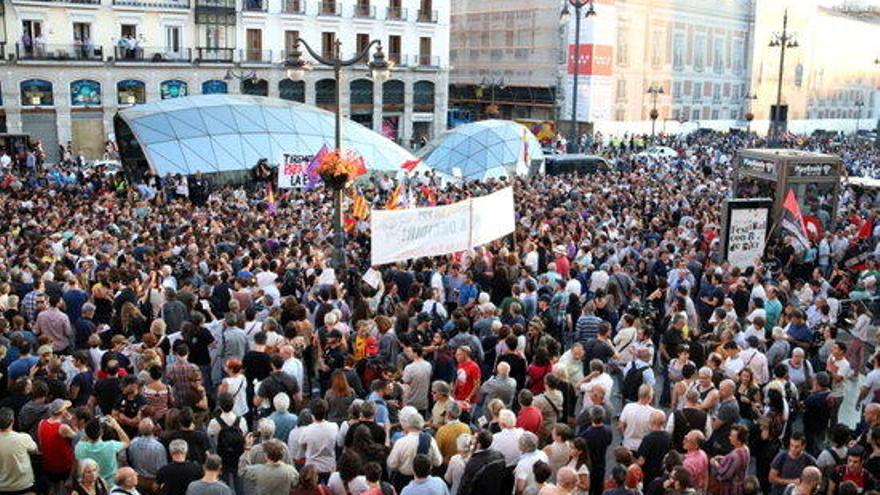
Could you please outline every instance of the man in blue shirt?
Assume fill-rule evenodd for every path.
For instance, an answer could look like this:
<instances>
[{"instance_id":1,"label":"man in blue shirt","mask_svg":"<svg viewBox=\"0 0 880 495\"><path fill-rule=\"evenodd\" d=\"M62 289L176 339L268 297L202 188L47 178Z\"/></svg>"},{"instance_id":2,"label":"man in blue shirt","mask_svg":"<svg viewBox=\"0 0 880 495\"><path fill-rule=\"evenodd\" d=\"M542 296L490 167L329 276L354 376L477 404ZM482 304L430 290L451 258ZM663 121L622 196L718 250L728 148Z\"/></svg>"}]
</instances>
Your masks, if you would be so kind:
<instances>
[{"instance_id":1,"label":"man in blue shirt","mask_svg":"<svg viewBox=\"0 0 880 495\"><path fill-rule=\"evenodd\" d=\"M479 291L473 281L472 277L469 273L465 273L463 282L460 286L458 294L458 307L466 307L477 299Z\"/></svg>"},{"instance_id":2,"label":"man in blue shirt","mask_svg":"<svg viewBox=\"0 0 880 495\"><path fill-rule=\"evenodd\" d=\"M812 344L815 339L814 332L806 325L804 313L800 310L795 310L791 316L791 322L787 325L786 332L788 336L793 342L794 345L804 348L808 348Z\"/></svg>"},{"instance_id":3,"label":"man in blue shirt","mask_svg":"<svg viewBox=\"0 0 880 495\"><path fill-rule=\"evenodd\" d=\"M413 464L414 480L401 490L401 495L449 495L449 490L445 482L438 477L430 475L432 467L431 461L427 455L423 454L418 454L414 459Z\"/></svg>"},{"instance_id":4,"label":"man in blue shirt","mask_svg":"<svg viewBox=\"0 0 880 495\"><path fill-rule=\"evenodd\" d=\"M38 357L31 355L32 347L29 341L22 341L19 347L20 357L9 365L8 370L8 375L11 382L22 376L28 375L32 367L38 362Z\"/></svg>"}]
</instances>

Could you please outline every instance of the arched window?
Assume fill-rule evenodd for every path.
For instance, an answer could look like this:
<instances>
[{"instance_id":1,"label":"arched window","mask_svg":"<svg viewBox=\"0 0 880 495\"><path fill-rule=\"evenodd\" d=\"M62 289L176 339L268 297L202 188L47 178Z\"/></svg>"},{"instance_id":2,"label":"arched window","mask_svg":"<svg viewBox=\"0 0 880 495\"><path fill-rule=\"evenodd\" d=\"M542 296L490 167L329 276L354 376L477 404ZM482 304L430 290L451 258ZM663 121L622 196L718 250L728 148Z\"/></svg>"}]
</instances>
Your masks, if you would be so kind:
<instances>
[{"instance_id":1,"label":"arched window","mask_svg":"<svg viewBox=\"0 0 880 495\"><path fill-rule=\"evenodd\" d=\"M355 79L350 84L350 97L351 119L369 128L373 127L373 81L366 79Z\"/></svg>"},{"instance_id":2,"label":"arched window","mask_svg":"<svg viewBox=\"0 0 880 495\"><path fill-rule=\"evenodd\" d=\"M31 79L20 82L20 92L23 106L51 106L54 104L53 89L52 83L48 81L39 79Z\"/></svg>"},{"instance_id":3,"label":"arched window","mask_svg":"<svg viewBox=\"0 0 880 495\"><path fill-rule=\"evenodd\" d=\"M70 90L71 106L100 106L102 101L101 86L99 82L92 80L78 80L70 83Z\"/></svg>"},{"instance_id":4,"label":"arched window","mask_svg":"<svg viewBox=\"0 0 880 495\"><path fill-rule=\"evenodd\" d=\"M222 80L210 80L202 83L202 94L206 95L209 94L224 94L228 93L228 86L226 82Z\"/></svg>"},{"instance_id":5,"label":"arched window","mask_svg":"<svg viewBox=\"0 0 880 495\"><path fill-rule=\"evenodd\" d=\"M185 81L177 80L168 80L160 83L160 94L162 99L166 99L187 96L188 92L188 86Z\"/></svg>"},{"instance_id":6,"label":"arched window","mask_svg":"<svg viewBox=\"0 0 880 495\"><path fill-rule=\"evenodd\" d=\"M404 82L397 80L383 82L383 111L390 112L402 112L404 104Z\"/></svg>"},{"instance_id":7,"label":"arched window","mask_svg":"<svg viewBox=\"0 0 880 495\"><path fill-rule=\"evenodd\" d=\"M434 112L434 94L435 86L433 82L427 81L419 81L414 84L413 91L413 97L414 111L419 112Z\"/></svg>"},{"instance_id":8,"label":"arched window","mask_svg":"<svg viewBox=\"0 0 880 495\"><path fill-rule=\"evenodd\" d=\"M146 102L145 82L137 80L124 80L117 83L117 88L118 104L126 105L135 104L142 104Z\"/></svg>"},{"instance_id":9,"label":"arched window","mask_svg":"<svg viewBox=\"0 0 880 495\"><path fill-rule=\"evenodd\" d=\"M261 79L249 79L242 80L241 87L241 92L247 95L268 96L268 81Z\"/></svg>"},{"instance_id":10,"label":"arched window","mask_svg":"<svg viewBox=\"0 0 880 495\"><path fill-rule=\"evenodd\" d=\"M358 79L350 82L350 101L353 114L358 111L367 111L372 112L374 98L373 97L373 81L366 79Z\"/></svg>"},{"instance_id":11,"label":"arched window","mask_svg":"<svg viewBox=\"0 0 880 495\"><path fill-rule=\"evenodd\" d=\"M332 79L322 79L317 82L315 86L316 96L316 106L327 109L335 109L336 105L336 81Z\"/></svg>"},{"instance_id":12,"label":"arched window","mask_svg":"<svg viewBox=\"0 0 880 495\"><path fill-rule=\"evenodd\" d=\"M279 94L281 99L305 103L305 83L302 81L295 81L288 78L279 82Z\"/></svg>"}]
</instances>

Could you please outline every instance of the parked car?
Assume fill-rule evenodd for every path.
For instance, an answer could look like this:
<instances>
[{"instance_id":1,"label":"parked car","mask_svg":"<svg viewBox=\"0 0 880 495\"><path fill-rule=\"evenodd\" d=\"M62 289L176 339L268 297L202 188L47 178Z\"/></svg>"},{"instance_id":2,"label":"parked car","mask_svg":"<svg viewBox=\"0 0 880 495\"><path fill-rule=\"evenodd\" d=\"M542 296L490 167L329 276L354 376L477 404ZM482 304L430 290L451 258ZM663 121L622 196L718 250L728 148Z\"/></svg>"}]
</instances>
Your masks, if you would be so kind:
<instances>
[{"instance_id":1,"label":"parked car","mask_svg":"<svg viewBox=\"0 0 880 495\"><path fill-rule=\"evenodd\" d=\"M122 170L122 166L120 162L116 160L94 160L96 161L87 162L83 168L83 173L86 175L90 175L93 173L101 173L105 176L111 176Z\"/></svg>"},{"instance_id":2,"label":"parked car","mask_svg":"<svg viewBox=\"0 0 880 495\"><path fill-rule=\"evenodd\" d=\"M569 173L574 173L579 175L596 173L598 171L607 172L612 170L611 164L604 158L599 156L580 154L551 155L545 158L545 173L548 175L559 175Z\"/></svg>"},{"instance_id":3,"label":"parked car","mask_svg":"<svg viewBox=\"0 0 880 495\"><path fill-rule=\"evenodd\" d=\"M652 146L634 156L638 158L658 159L663 158L671 159L679 157L679 153L670 147L662 146Z\"/></svg>"}]
</instances>

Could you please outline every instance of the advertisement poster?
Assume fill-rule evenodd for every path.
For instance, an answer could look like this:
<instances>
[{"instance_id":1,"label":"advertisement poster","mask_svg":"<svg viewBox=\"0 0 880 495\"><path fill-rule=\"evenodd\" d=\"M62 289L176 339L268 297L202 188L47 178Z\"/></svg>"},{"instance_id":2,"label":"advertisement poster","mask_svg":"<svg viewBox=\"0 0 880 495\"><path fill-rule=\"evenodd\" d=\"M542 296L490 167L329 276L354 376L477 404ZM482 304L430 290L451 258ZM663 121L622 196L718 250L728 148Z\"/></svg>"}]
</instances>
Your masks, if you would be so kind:
<instances>
[{"instance_id":1,"label":"advertisement poster","mask_svg":"<svg viewBox=\"0 0 880 495\"><path fill-rule=\"evenodd\" d=\"M187 96L187 83L179 80L169 80L161 83L160 88L161 99L166 99Z\"/></svg>"},{"instance_id":2,"label":"advertisement poster","mask_svg":"<svg viewBox=\"0 0 880 495\"><path fill-rule=\"evenodd\" d=\"M87 106L92 105L101 106L101 88L99 82L91 80L78 80L71 83L71 106Z\"/></svg>"}]
</instances>

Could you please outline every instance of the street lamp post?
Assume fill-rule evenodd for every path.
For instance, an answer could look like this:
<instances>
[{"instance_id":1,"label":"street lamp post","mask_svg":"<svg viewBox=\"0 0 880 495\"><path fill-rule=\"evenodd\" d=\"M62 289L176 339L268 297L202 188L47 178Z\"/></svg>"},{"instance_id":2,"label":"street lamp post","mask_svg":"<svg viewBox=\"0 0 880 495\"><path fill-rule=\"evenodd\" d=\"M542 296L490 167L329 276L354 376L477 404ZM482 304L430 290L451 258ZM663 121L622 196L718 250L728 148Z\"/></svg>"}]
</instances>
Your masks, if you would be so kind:
<instances>
[{"instance_id":1,"label":"street lamp post","mask_svg":"<svg viewBox=\"0 0 880 495\"><path fill-rule=\"evenodd\" d=\"M860 98L853 103L856 108L856 124L855 133L857 137L860 126L860 121L862 108L866 103Z\"/></svg>"},{"instance_id":2,"label":"street lamp post","mask_svg":"<svg viewBox=\"0 0 880 495\"><path fill-rule=\"evenodd\" d=\"M655 124L657 119L659 115L657 108L657 100L659 95L664 94L664 90L662 86L656 83L652 83L652 85L648 88L647 93L651 95L652 103L652 108L649 115L652 123L651 128L651 137L653 142L655 135Z\"/></svg>"},{"instance_id":3,"label":"street lamp post","mask_svg":"<svg viewBox=\"0 0 880 495\"><path fill-rule=\"evenodd\" d=\"M311 65L302 58L302 54L299 49L300 45L304 46L307 52L320 64L332 67L336 84L335 93L335 119L334 148L337 153L341 152L341 125L342 121L341 110L341 74L342 68L356 65L366 60L373 46L377 47L372 59L368 64L373 78L380 80L387 79L393 64L386 60L380 40L372 40L364 48L349 59L342 59L341 54L341 41L335 40L332 56L326 57L318 53L302 38L297 38L290 56L285 64L288 69L287 76L293 80L298 80L302 78L305 71L311 69ZM345 235L342 223L342 206L345 184L327 184L333 191L334 214L333 219L334 240L333 267L339 277L343 276L345 265Z\"/></svg>"},{"instance_id":4,"label":"street lamp post","mask_svg":"<svg viewBox=\"0 0 880 495\"><path fill-rule=\"evenodd\" d=\"M496 89L504 89L506 86L503 78L496 79L494 76L489 78L483 78L479 86L483 89L489 88L490 92L490 104L486 109L486 114L492 116L497 116L500 112L496 104Z\"/></svg>"},{"instance_id":5,"label":"street lamp post","mask_svg":"<svg viewBox=\"0 0 880 495\"><path fill-rule=\"evenodd\" d=\"M776 108L776 114L772 120L771 125L771 137L777 140L782 130L781 108L782 100L782 88L783 82L785 53L787 48L796 48L799 46L795 38L794 34L789 32L787 24L788 20L787 9L785 9L783 21L783 28L781 33L774 33L769 44L770 47L780 47L779 72L777 87Z\"/></svg>"},{"instance_id":6,"label":"street lamp post","mask_svg":"<svg viewBox=\"0 0 880 495\"><path fill-rule=\"evenodd\" d=\"M752 102L758 99L758 96L753 93L745 97L746 108L746 112L744 115L744 117L747 122L747 134L750 135L751 131L750 129L751 123L754 119L754 115L751 110Z\"/></svg>"},{"instance_id":7,"label":"street lamp post","mask_svg":"<svg viewBox=\"0 0 880 495\"><path fill-rule=\"evenodd\" d=\"M581 11L583 7L588 6L588 10L583 17L588 18L596 15L593 0L565 0L565 4L560 15L560 23L566 26L570 20L571 16L569 5L575 9L575 40L573 70L572 106L571 117L571 134L568 146L568 152L574 152L577 148L576 142L577 138L577 117L578 87L580 44L580 35Z\"/></svg>"}]
</instances>

